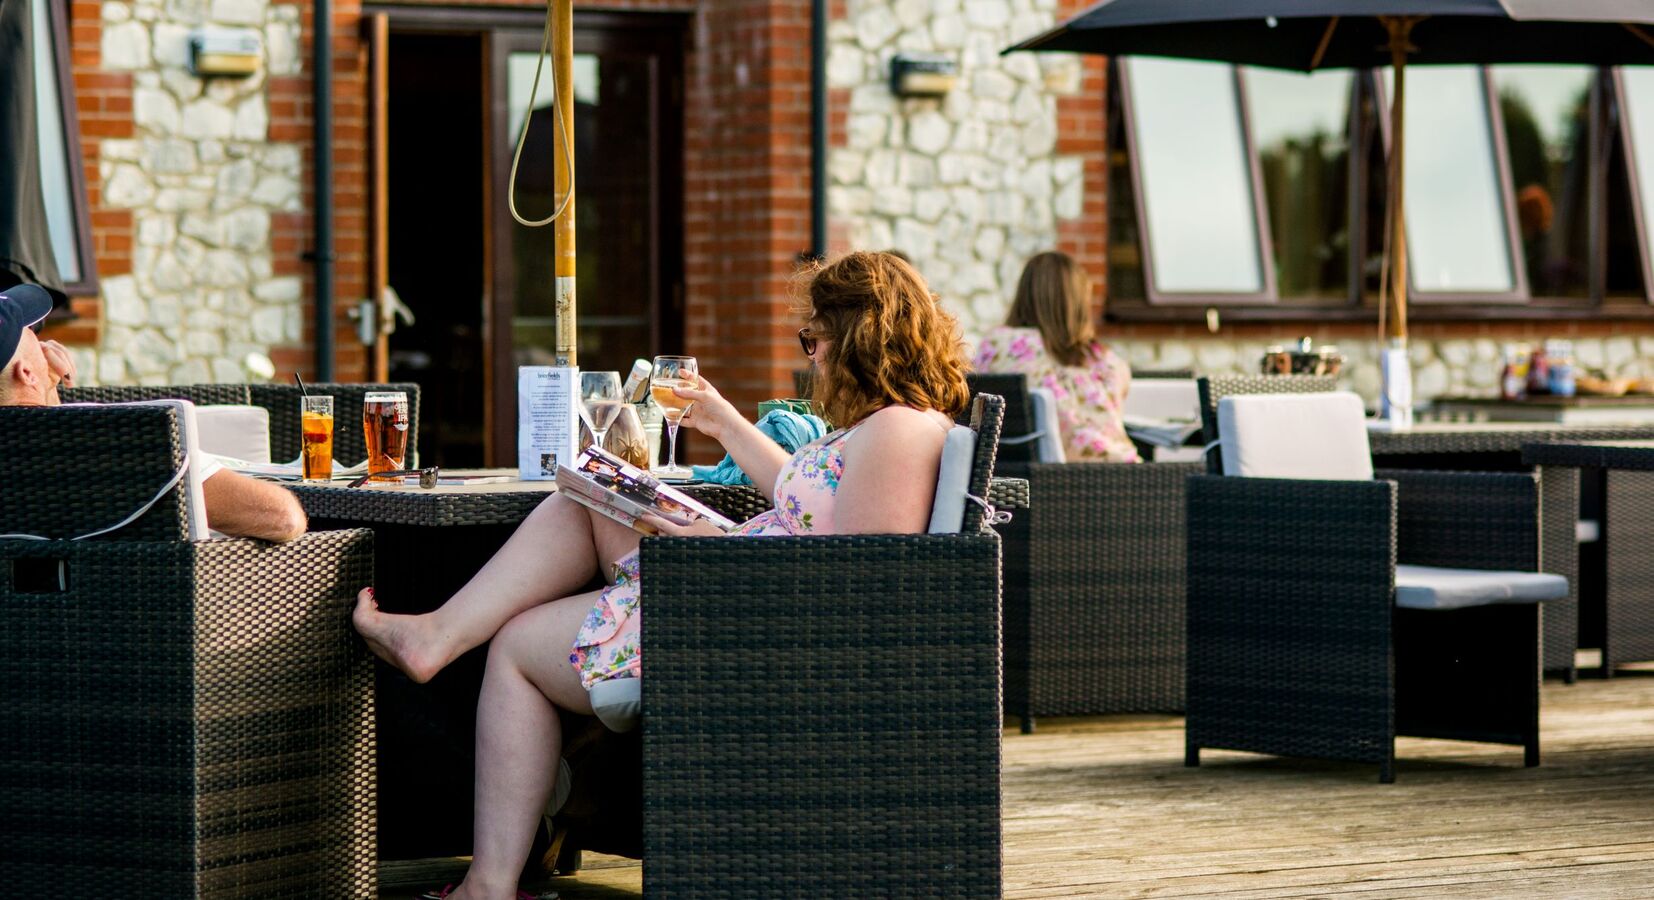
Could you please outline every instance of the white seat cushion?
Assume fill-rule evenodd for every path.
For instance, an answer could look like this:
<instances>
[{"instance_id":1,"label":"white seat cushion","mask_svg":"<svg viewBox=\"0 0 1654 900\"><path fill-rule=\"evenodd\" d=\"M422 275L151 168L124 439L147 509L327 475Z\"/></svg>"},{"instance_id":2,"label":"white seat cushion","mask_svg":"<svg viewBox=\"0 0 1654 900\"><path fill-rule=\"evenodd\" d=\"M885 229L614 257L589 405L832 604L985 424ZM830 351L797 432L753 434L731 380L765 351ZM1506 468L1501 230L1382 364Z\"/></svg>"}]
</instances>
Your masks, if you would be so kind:
<instances>
[{"instance_id":1,"label":"white seat cushion","mask_svg":"<svg viewBox=\"0 0 1654 900\"><path fill-rule=\"evenodd\" d=\"M256 463L271 463L268 410L261 407L246 405L203 405L196 408L200 449L216 456Z\"/></svg>"},{"instance_id":2,"label":"white seat cushion","mask_svg":"<svg viewBox=\"0 0 1654 900\"><path fill-rule=\"evenodd\" d=\"M946 435L928 532L932 534L958 534L962 528L966 498L974 455L976 435L971 428L955 424Z\"/></svg>"},{"instance_id":3,"label":"white seat cushion","mask_svg":"<svg viewBox=\"0 0 1654 900\"><path fill-rule=\"evenodd\" d=\"M1348 392L1240 395L1223 398L1218 405L1218 422L1224 474L1255 477L1327 480L1372 480L1373 470L1365 423L1365 409L1359 396Z\"/></svg>"},{"instance_id":4,"label":"white seat cushion","mask_svg":"<svg viewBox=\"0 0 1654 900\"><path fill-rule=\"evenodd\" d=\"M1455 609L1496 604L1525 604L1565 598L1568 593L1568 581L1562 576L1547 573L1479 570L1407 565L1396 565L1396 605L1403 608L1437 610Z\"/></svg>"},{"instance_id":5,"label":"white seat cushion","mask_svg":"<svg viewBox=\"0 0 1654 900\"><path fill-rule=\"evenodd\" d=\"M1152 379L1133 379L1122 409L1122 415L1141 419L1175 421L1197 421L1200 416L1198 382L1194 379Z\"/></svg>"},{"instance_id":6,"label":"white seat cushion","mask_svg":"<svg viewBox=\"0 0 1654 900\"><path fill-rule=\"evenodd\" d=\"M1037 435L1036 458L1039 463L1062 463L1066 461L1055 397L1050 388L1032 387L1029 392L1033 426Z\"/></svg>"}]
</instances>

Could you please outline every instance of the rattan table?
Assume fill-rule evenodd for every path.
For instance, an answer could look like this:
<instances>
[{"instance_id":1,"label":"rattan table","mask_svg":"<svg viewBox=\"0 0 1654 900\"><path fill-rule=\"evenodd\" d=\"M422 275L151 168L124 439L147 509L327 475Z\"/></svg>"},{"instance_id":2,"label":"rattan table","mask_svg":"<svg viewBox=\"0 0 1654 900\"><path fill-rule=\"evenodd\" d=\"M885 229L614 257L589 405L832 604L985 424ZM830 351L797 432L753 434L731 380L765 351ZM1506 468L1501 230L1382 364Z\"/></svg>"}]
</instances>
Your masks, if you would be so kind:
<instances>
[{"instance_id":1,"label":"rattan table","mask_svg":"<svg viewBox=\"0 0 1654 900\"><path fill-rule=\"evenodd\" d=\"M375 532L375 592L381 607L390 612L419 613L434 609L459 590L505 542L520 522L555 489L551 482L517 480L513 469L443 471L443 475L477 479L464 484L441 484L427 489L411 484L376 483L355 489L343 484L288 484L308 513L312 529L369 528ZM470 854L475 708L486 657L486 645L464 655L424 685L415 684L388 666L378 664L380 852L383 859L409 859ZM684 490L733 519L744 520L770 507L766 498L753 488L694 483ZM995 478L986 500L1000 510L1028 507L1028 482L1020 478ZM618 747L605 754L614 765L625 767L626 754L637 754L635 735L604 738ZM613 808L637 807L641 798L610 797ZM613 852L626 852L634 834L616 835Z\"/></svg>"},{"instance_id":2,"label":"rattan table","mask_svg":"<svg viewBox=\"0 0 1654 900\"><path fill-rule=\"evenodd\" d=\"M1654 454L1654 452L1654 440L1585 440L1525 445L1522 458L1533 466L1579 468L1584 481L1604 484L1604 501L1598 515L1602 590L1598 603L1582 610L1582 619L1602 649L1602 674L1611 676L1616 663L1654 659Z\"/></svg>"},{"instance_id":3,"label":"rattan table","mask_svg":"<svg viewBox=\"0 0 1654 900\"><path fill-rule=\"evenodd\" d=\"M1524 461L1523 448L1531 444L1601 440L1654 439L1654 425L1569 425L1529 422L1488 422L1472 423L1424 422L1402 432L1369 431L1369 439L1376 468L1476 471L1523 471L1536 468L1541 478L1541 569L1569 578L1571 590L1567 599L1546 604L1544 668L1573 681L1575 651L1581 647L1597 647L1601 641L1598 614L1603 604L1601 543L1578 543L1576 525L1581 518L1596 519L1610 489L1630 501L1639 486L1626 482L1610 486L1588 472L1583 478L1578 468Z\"/></svg>"}]
</instances>

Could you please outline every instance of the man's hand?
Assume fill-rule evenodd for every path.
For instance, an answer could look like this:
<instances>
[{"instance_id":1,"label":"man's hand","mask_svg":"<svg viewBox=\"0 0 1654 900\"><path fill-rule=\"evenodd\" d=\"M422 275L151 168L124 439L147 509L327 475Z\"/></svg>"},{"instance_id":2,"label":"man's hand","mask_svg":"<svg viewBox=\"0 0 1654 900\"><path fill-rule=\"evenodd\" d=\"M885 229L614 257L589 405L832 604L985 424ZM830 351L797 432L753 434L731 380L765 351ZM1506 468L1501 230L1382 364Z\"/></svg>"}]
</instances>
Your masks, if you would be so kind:
<instances>
[{"instance_id":1,"label":"man's hand","mask_svg":"<svg viewBox=\"0 0 1654 900\"><path fill-rule=\"evenodd\" d=\"M61 343L55 340L40 341L41 350L46 361L49 374L49 390L54 392L61 387L74 387L77 372L73 357Z\"/></svg>"}]
</instances>

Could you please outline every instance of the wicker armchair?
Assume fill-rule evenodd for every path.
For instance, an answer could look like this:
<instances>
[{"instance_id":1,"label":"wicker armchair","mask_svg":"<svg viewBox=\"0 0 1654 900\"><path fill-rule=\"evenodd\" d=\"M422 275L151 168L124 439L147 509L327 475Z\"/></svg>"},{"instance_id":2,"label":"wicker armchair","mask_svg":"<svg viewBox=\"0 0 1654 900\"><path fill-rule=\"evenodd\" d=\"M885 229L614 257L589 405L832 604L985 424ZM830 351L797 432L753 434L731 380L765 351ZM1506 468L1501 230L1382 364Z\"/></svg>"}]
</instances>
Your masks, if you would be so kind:
<instances>
[{"instance_id":1,"label":"wicker armchair","mask_svg":"<svg viewBox=\"0 0 1654 900\"><path fill-rule=\"evenodd\" d=\"M1529 767L1539 762L1540 608L1532 602L1424 609L1397 606L1397 565L1500 571L1493 576L1532 573L1539 567L1538 483L1533 474L1382 471L1369 480L1306 480L1278 477L1192 476L1188 488L1188 622L1186 764L1198 766L1201 747L1377 763L1382 782L1394 781L1394 739L1400 734L1520 745ZM1544 589L1566 592L1564 579L1549 577Z\"/></svg>"},{"instance_id":2,"label":"wicker armchair","mask_svg":"<svg viewBox=\"0 0 1654 900\"><path fill-rule=\"evenodd\" d=\"M313 533L286 545L247 540L189 541L186 488L157 491L178 473L186 457L176 408L119 406L93 409L0 409L0 459L11 461L13 486L0 493L0 533L43 536L50 540L0 539L0 613L7 623L0 640L0 716L9 726L0 764L0 860L13 891L44 897L111 889L131 897L376 897L374 711L369 656L347 623L354 588L371 578L371 535L363 531ZM154 505L128 525L98 539L67 540L115 523L153 499Z\"/></svg>"},{"instance_id":3,"label":"wicker armchair","mask_svg":"<svg viewBox=\"0 0 1654 900\"><path fill-rule=\"evenodd\" d=\"M970 503L961 535L827 536L735 541L712 539L646 539L641 546L649 671L643 685L644 885L647 894L763 897L865 894L871 884L881 895L998 897L1001 893L999 540L983 530L983 510ZM978 440L969 493L985 497L1000 426L1000 399L983 396L974 403Z\"/></svg>"},{"instance_id":4,"label":"wicker armchair","mask_svg":"<svg viewBox=\"0 0 1654 900\"><path fill-rule=\"evenodd\" d=\"M1185 482L1201 469L1194 463L1091 464L1033 462L1033 441L1016 440L1033 432L1026 384L1023 375L968 375L973 390L1004 395L1006 412L999 470L1005 476L1028 479L1031 507L1000 529L1004 542L1005 705L1007 713L1020 718L1023 733L1032 732L1036 716L1181 711L1184 703Z\"/></svg>"}]
</instances>

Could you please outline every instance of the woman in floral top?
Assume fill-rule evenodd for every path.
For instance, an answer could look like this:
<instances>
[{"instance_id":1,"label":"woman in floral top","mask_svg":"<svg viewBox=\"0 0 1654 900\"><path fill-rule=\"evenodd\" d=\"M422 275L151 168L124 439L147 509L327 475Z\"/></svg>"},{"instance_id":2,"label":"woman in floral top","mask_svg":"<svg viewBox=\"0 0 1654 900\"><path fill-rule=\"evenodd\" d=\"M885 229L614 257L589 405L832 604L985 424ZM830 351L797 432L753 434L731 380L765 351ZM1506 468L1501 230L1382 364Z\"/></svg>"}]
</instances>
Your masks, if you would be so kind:
<instances>
[{"instance_id":1,"label":"woman in floral top","mask_svg":"<svg viewBox=\"0 0 1654 900\"><path fill-rule=\"evenodd\" d=\"M1050 389L1056 401L1065 454L1068 461L1139 462L1140 458L1125 430L1121 415L1132 378L1127 363L1095 337L1089 309L1090 280L1068 255L1058 252L1045 252L1032 257L1024 267L1006 324L995 328L983 340L974 359L975 370L996 373L1020 373L1028 376L1029 386Z\"/></svg>"},{"instance_id":2,"label":"woman in floral top","mask_svg":"<svg viewBox=\"0 0 1654 900\"><path fill-rule=\"evenodd\" d=\"M492 639L478 712L473 862L463 884L442 896L456 900L515 897L517 882L551 791L562 745L558 709L592 715L591 689L595 683L642 676L639 534L555 493L537 508L481 572L439 609L426 615L392 615L379 611L370 588L361 592L353 621L374 652L417 682L426 681L465 651ZM958 327L913 268L889 253L852 253L813 273L807 287L808 317L798 339L815 367L814 400L824 418L845 427L789 455L742 416L705 379L678 394L693 401L682 422L719 441L757 486L769 488L774 507L733 532L742 539L773 535L921 533L928 525L945 435L968 400L965 354ZM685 527L648 517L647 525L666 535L723 535L704 521ZM609 582L601 590L581 592L601 571Z\"/></svg>"}]
</instances>

